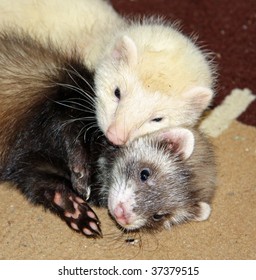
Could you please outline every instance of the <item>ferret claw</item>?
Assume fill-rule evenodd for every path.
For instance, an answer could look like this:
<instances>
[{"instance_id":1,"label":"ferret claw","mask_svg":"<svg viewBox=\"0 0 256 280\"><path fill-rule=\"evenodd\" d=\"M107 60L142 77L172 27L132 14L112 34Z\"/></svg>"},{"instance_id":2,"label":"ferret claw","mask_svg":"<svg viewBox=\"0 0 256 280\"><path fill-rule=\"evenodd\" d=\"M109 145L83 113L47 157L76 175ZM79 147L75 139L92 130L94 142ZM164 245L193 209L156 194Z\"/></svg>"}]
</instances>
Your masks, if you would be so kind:
<instances>
[{"instance_id":1,"label":"ferret claw","mask_svg":"<svg viewBox=\"0 0 256 280\"><path fill-rule=\"evenodd\" d=\"M87 170L81 168L79 172L78 171L78 170L71 172L71 180L73 188L82 196L87 198L85 199L88 199L90 194L90 190L88 186L88 179L89 173L85 171Z\"/></svg>"}]
</instances>

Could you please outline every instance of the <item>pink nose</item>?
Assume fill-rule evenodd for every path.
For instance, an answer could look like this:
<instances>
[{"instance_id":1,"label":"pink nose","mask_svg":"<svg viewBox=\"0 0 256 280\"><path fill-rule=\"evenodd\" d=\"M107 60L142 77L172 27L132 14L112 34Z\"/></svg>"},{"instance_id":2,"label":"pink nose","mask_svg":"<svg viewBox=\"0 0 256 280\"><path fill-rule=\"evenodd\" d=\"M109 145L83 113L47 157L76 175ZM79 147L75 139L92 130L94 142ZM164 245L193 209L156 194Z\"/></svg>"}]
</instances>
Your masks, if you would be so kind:
<instances>
[{"instance_id":1,"label":"pink nose","mask_svg":"<svg viewBox=\"0 0 256 280\"><path fill-rule=\"evenodd\" d=\"M121 145L125 144L126 140L127 140L124 131L123 131L119 129L114 125L111 125L108 129L106 133L106 137L107 137L109 141L116 145Z\"/></svg>"},{"instance_id":2,"label":"pink nose","mask_svg":"<svg viewBox=\"0 0 256 280\"><path fill-rule=\"evenodd\" d=\"M125 208L124 208L122 203L120 203L115 207L114 212L114 217L118 223L124 226L128 224L129 224L129 216L127 212L125 210Z\"/></svg>"}]
</instances>

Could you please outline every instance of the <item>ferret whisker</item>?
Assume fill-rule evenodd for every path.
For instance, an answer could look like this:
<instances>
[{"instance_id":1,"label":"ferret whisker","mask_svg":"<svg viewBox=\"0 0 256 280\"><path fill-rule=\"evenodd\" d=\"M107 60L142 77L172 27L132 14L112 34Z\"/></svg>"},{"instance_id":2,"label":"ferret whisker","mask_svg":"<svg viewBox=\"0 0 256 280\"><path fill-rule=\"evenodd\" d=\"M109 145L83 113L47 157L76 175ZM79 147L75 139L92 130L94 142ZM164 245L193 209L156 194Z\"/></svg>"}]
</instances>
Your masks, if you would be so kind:
<instances>
[{"instance_id":1,"label":"ferret whisker","mask_svg":"<svg viewBox=\"0 0 256 280\"><path fill-rule=\"evenodd\" d=\"M94 109L93 111L90 107L84 105L84 104L76 102L72 100L67 100L63 101L59 101L65 104L66 103L68 103L76 105L83 108L83 110L86 110L84 111L89 112L94 113ZM74 109L76 108L75 106Z\"/></svg>"},{"instance_id":2,"label":"ferret whisker","mask_svg":"<svg viewBox=\"0 0 256 280\"><path fill-rule=\"evenodd\" d=\"M77 107L72 107L70 108L75 110L82 111L84 114L85 112L84 117L91 117L95 119L94 111L87 107L80 106L83 108L81 108ZM71 102L63 102L63 105L67 103L67 106L69 103L71 107L71 105L71 104L75 104L73 105L75 106L76 104L73 103ZM78 106L79 106L79 104L77 105Z\"/></svg>"},{"instance_id":3,"label":"ferret whisker","mask_svg":"<svg viewBox=\"0 0 256 280\"><path fill-rule=\"evenodd\" d=\"M86 138L88 131L94 128L97 128L98 127L97 124L88 124L91 125L87 128L88 125L85 126L86 130L84 133L84 141L86 141Z\"/></svg>"},{"instance_id":4,"label":"ferret whisker","mask_svg":"<svg viewBox=\"0 0 256 280\"><path fill-rule=\"evenodd\" d=\"M95 103L93 98L91 97L89 96L91 95L86 94L86 92L80 88L70 84L60 83L55 83L58 85L64 87L68 89L70 89L80 94L85 97L87 102L92 106L95 107Z\"/></svg>"},{"instance_id":5,"label":"ferret whisker","mask_svg":"<svg viewBox=\"0 0 256 280\"><path fill-rule=\"evenodd\" d=\"M64 104L68 102L56 101L58 100L53 100L54 102L60 105L68 107L68 108L80 111L84 112L84 109L80 108L82 109L66 104Z\"/></svg>"},{"instance_id":6,"label":"ferret whisker","mask_svg":"<svg viewBox=\"0 0 256 280\"><path fill-rule=\"evenodd\" d=\"M87 84L94 95L96 95L96 93L93 87L79 72L70 64L67 65L73 70L71 70L67 68L60 68L60 70L63 70L67 72L69 76L79 88L80 88L80 87L76 81L74 79L71 74L73 74L77 77L79 78ZM90 94L89 96L85 95L87 97L91 98L93 101L93 98ZM91 92L86 93L89 94L87 93L91 94Z\"/></svg>"},{"instance_id":7,"label":"ferret whisker","mask_svg":"<svg viewBox=\"0 0 256 280\"><path fill-rule=\"evenodd\" d=\"M88 103L86 99L84 98L75 97L67 99L67 101L72 101L83 102L82 105L83 103L87 104Z\"/></svg>"},{"instance_id":8,"label":"ferret whisker","mask_svg":"<svg viewBox=\"0 0 256 280\"><path fill-rule=\"evenodd\" d=\"M73 143L74 141L74 145L78 139L79 139L83 132L85 128L86 127L82 127L79 132L77 136L74 140Z\"/></svg>"},{"instance_id":9,"label":"ferret whisker","mask_svg":"<svg viewBox=\"0 0 256 280\"><path fill-rule=\"evenodd\" d=\"M72 104L72 102L67 101L70 99L66 100L57 100L53 99L46 95L45 96L46 98L53 102L62 106L65 106L72 109L84 112L86 113L95 114L95 111L92 109L91 108L79 103L73 104L76 105L83 107L83 109L82 109L65 104L68 103ZM82 99L80 100L87 101L83 99Z\"/></svg>"},{"instance_id":10,"label":"ferret whisker","mask_svg":"<svg viewBox=\"0 0 256 280\"><path fill-rule=\"evenodd\" d=\"M67 120L64 122L63 123L64 126L67 125L71 124L78 121L82 122L82 121L86 120L90 120L95 121L95 118L91 117L83 117L79 118L76 118Z\"/></svg>"},{"instance_id":11,"label":"ferret whisker","mask_svg":"<svg viewBox=\"0 0 256 280\"><path fill-rule=\"evenodd\" d=\"M77 77L80 77L81 79L82 80L87 84L94 94L95 94L95 91L93 87L80 73L71 65L69 65L73 70L76 75L77 73Z\"/></svg>"},{"instance_id":12,"label":"ferret whisker","mask_svg":"<svg viewBox=\"0 0 256 280\"><path fill-rule=\"evenodd\" d=\"M61 124L60 128L63 129L63 127L64 127L73 123L74 122L78 121L82 121L85 119L83 118L75 118L77 119L73 119L67 120ZM95 120L93 117L92 120ZM89 125L88 123L87 125Z\"/></svg>"},{"instance_id":13,"label":"ferret whisker","mask_svg":"<svg viewBox=\"0 0 256 280\"><path fill-rule=\"evenodd\" d=\"M97 133L98 134L96 140L97 140L104 135L100 129L98 127L95 133ZM104 146L103 143L102 146Z\"/></svg>"},{"instance_id":14,"label":"ferret whisker","mask_svg":"<svg viewBox=\"0 0 256 280\"><path fill-rule=\"evenodd\" d=\"M88 96L84 94L84 92L81 88L71 84L56 82L56 85L69 89L70 89L80 94L84 97L85 97L89 104L90 102L88 101L93 101L92 105L93 103L94 105L94 100L93 100L89 98L88 97Z\"/></svg>"}]
</instances>

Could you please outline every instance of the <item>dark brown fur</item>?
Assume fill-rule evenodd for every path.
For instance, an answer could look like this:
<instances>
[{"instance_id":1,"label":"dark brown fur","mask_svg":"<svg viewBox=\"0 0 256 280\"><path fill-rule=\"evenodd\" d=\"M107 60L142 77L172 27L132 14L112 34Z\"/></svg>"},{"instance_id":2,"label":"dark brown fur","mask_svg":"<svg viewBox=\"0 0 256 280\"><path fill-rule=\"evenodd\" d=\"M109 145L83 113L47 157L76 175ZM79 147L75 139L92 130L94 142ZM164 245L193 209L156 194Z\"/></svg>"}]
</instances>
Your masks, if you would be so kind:
<instances>
[{"instance_id":1,"label":"dark brown fur","mask_svg":"<svg viewBox=\"0 0 256 280\"><path fill-rule=\"evenodd\" d=\"M0 137L0 181L7 181L15 184L32 203L42 205L65 220L71 228L93 237L101 235L98 218L94 212L82 198L86 199L88 188L88 179L90 175L90 145L95 123L93 97L93 75L83 65L75 53L69 57L60 50L56 51L50 44L45 47L25 34L9 31L0 33L0 126L1 130Z\"/></svg>"}]
</instances>

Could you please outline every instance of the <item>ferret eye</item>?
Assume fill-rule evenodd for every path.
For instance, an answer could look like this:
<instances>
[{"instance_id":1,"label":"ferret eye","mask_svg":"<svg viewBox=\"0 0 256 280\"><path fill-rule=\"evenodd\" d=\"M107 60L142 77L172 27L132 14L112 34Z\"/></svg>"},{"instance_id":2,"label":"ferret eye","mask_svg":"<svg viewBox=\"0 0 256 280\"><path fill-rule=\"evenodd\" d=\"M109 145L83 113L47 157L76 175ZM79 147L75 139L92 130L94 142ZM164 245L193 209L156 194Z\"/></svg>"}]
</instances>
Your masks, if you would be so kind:
<instances>
[{"instance_id":1,"label":"ferret eye","mask_svg":"<svg viewBox=\"0 0 256 280\"><path fill-rule=\"evenodd\" d=\"M120 87L117 87L114 92L115 95L118 99L119 101L121 98L121 92L119 88Z\"/></svg>"},{"instance_id":2,"label":"ferret eye","mask_svg":"<svg viewBox=\"0 0 256 280\"><path fill-rule=\"evenodd\" d=\"M155 221L160 221L163 217L164 219L165 214L154 214L153 217L154 222Z\"/></svg>"},{"instance_id":3,"label":"ferret eye","mask_svg":"<svg viewBox=\"0 0 256 280\"><path fill-rule=\"evenodd\" d=\"M154 122L160 122L164 119L161 117L157 117L159 118L155 118L150 121Z\"/></svg>"},{"instance_id":4,"label":"ferret eye","mask_svg":"<svg viewBox=\"0 0 256 280\"><path fill-rule=\"evenodd\" d=\"M140 179L142 182L146 182L147 181L149 176L150 176L150 170L148 169L143 169L140 173Z\"/></svg>"}]
</instances>

